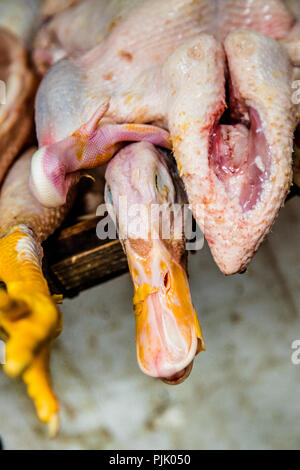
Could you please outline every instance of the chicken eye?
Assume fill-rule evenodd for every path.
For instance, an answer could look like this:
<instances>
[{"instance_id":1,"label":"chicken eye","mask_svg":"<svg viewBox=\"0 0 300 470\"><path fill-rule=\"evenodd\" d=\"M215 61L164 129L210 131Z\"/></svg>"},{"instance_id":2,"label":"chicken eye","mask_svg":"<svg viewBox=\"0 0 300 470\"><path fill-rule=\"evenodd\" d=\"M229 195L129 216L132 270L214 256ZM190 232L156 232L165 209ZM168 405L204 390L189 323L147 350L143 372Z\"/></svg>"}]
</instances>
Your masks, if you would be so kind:
<instances>
[{"instance_id":1,"label":"chicken eye","mask_svg":"<svg viewBox=\"0 0 300 470\"><path fill-rule=\"evenodd\" d=\"M165 289L168 290L169 290L171 286L170 283L170 277L169 272L166 272L164 276L164 281L163 279Z\"/></svg>"}]
</instances>

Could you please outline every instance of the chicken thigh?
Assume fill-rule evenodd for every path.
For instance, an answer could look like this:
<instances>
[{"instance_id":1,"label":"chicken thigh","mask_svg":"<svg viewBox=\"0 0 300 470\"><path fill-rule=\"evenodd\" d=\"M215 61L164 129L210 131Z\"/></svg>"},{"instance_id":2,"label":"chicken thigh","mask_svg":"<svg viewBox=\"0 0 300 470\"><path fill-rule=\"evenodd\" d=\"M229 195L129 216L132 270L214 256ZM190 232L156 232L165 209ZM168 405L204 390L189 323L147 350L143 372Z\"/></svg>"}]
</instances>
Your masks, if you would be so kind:
<instances>
[{"instance_id":1,"label":"chicken thigh","mask_svg":"<svg viewBox=\"0 0 300 470\"><path fill-rule=\"evenodd\" d=\"M268 233L289 190L291 179L293 134L296 124L295 109L292 103L292 69L288 56L281 45L270 37L254 31L234 30L239 27L252 28L279 39L288 34L293 24L293 17L283 3L278 0L245 2L245 7L236 1L215 2L184 0L171 0L167 2L140 0L134 7L122 15L100 44L82 56L72 60L64 60L53 66L43 81L37 97L36 121L40 148L32 161L32 188L39 201L46 206L56 206L64 203L69 189L77 180L82 169L96 166L108 160L123 141L148 140L156 145L172 146L194 215L205 235L217 264L226 275L244 270L263 238ZM152 123L156 128L140 125ZM206 33L214 33L218 38ZM170 132L169 140L166 131Z\"/></svg>"}]
</instances>

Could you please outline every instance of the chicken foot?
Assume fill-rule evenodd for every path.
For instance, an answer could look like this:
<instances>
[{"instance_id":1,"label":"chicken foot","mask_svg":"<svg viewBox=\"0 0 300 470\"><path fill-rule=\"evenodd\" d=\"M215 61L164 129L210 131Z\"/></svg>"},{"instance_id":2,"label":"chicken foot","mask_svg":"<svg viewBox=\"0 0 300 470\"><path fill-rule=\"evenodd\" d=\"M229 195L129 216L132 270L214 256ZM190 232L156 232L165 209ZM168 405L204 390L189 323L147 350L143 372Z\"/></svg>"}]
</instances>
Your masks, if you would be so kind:
<instances>
[{"instance_id":1,"label":"chicken foot","mask_svg":"<svg viewBox=\"0 0 300 470\"><path fill-rule=\"evenodd\" d=\"M61 224L71 203L72 197L68 199L68 203L59 209L46 209L39 204L30 193L28 183L31 157L36 149L31 149L21 156L8 173L0 193L0 278L5 284L5 290L0 290L0 330L7 341L6 350L6 363L3 370L11 377L22 377L27 386L28 393L35 405L39 419L48 424L51 435L57 431L59 423L58 418L58 402L52 389L49 373L49 358L51 341L58 336L62 326L62 318L56 304L59 298L52 297L42 271L42 259L43 255L41 243Z\"/></svg>"}]
</instances>

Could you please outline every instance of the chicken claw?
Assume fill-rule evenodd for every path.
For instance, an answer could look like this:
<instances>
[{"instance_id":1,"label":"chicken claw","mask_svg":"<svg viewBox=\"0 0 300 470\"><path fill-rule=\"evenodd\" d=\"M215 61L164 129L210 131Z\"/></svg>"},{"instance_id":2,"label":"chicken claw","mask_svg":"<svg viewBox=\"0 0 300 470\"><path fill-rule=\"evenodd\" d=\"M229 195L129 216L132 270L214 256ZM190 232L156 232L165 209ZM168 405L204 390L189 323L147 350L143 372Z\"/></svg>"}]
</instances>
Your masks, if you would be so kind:
<instances>
[{"instance_id":1,"label":"chicken claw","mask_svg":"<svg viewBox=\"0 0 300 470\"><path fill-rule=\"evenodd\" d=\"M6 373L13 377L20 375L27 366L32 362L36 348L46 339L50 337L55 330L58 320L58 311L52 299L41 269L41 260L35 256L36 242L31 234L22 226L0 240L0 251L1 255L0 266L0 278L6 284L7 292L0 292L0 323L2 328L7 334L9 338L7 345L7 362L4 368Z\"/></svg>"},{"instance_id":2,"label":"chicken claw","mask_svg":"<svg viewBox=\"0 0 300 470\"><path fill-rule=\"evenodd\" d=\"M27 392L33 401L35 405L38 417L41 421L48 424L49 434L50 437L55 437L59 428L59 404L51 384L49 365L50 351L50 343L46 343L35 356L33 361L29 368L23 374L22 378L27 387Z\"/></svg>"},{"instance_id":3,"label":"chicken claw","mask_svg":"<svg viewBox=\"0 0 300 470\"><path fill-rule=\"evenodd\" d=\"M21 156L8 173L1 190L0 197L0 278L5 284L6 290L0 290L0 334L7 342L5 372L11 377L21 376L27 387L28 393L35 405L39 419L48 424L50 435L55 436L59 426L59 405L51 385L49 366L50 347L52 342L59 334L62 328L62 316L57 306L61 300L61 296L52 297L42 270L42 261L43 253L41 243L60 225L72 202L72 197L65 206L58 210L46 209L37 202L29 190L29 180L31 157L36 149L31 149Z\"/></svg>"}]
</instances>

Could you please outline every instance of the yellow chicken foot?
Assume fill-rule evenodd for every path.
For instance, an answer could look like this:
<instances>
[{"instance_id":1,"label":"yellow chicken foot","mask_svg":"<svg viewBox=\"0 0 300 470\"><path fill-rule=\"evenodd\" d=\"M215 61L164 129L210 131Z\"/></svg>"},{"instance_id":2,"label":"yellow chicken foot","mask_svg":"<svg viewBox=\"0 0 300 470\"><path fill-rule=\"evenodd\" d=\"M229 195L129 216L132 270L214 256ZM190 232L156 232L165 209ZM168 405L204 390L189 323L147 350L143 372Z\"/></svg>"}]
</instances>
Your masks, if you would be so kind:
<instances>
[{"instance_id":1,"label":"yellow chicken foot","mask_svg":"<svg viewBox=\"0 0 300 470\"><path fill-rule=\"evenodd\" d=\"M34 403L39 419L43 422L48 424L50 435L54 437L59 427L59 404L51 385L49 365L50 349L52 341L60 334L62 327L62 316L56 304L61 300L61 296L52 297L42 271L42 243L62 222L72 202L71 198L66 206L58 210L44 208L33 197L28 187L31 157L36 149L31 149L23 155L13 166L7 176L1 189L0 198L0 279L5 285L5 289L0 289L0 335L6 342L6 363L3 367L6 374L12 377L21 377L26 385L28 393Z\"/></svg>"},{"instance_id":2,"label":"yellow chicken foot","mask_svg":"<svg viewBox=\"0 0 300 470\"><path fill-rule=\"evenodd\" d=\"M49 433L50 437L55 437L59 428L59 404L51 385L49 365L50 351L50 343L46 343L39 351L34 358L32 363L24 373L22 378L27 387L27 393L33 401L35 405L38 417L41 421L48 424Z\"/></svg>"},{"instance_id":3,"label":"yellow chicken foot","mask_svg":"<svg viewBox=\"0 0 300 470\"><path fill-rule=\"evenodd\" d=\"M20 226L0 240L0 278L6 284L7 292L0 292L0 325L9 337L6 350L7 362L4 368L6 373L13 377L19 376L32 361L35 351L41 343L53 335L58 322L58 310L51 296L41 268L41 260L36 255L40 248L28 229L24 226Z\"/></svg>"}]
</instances>

